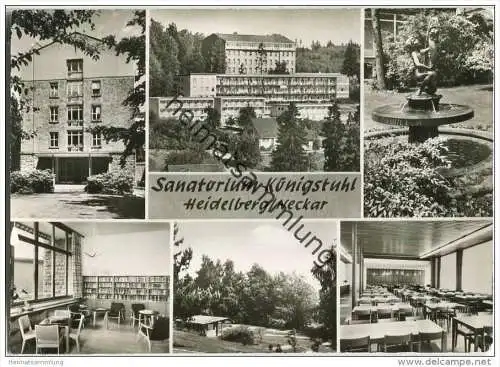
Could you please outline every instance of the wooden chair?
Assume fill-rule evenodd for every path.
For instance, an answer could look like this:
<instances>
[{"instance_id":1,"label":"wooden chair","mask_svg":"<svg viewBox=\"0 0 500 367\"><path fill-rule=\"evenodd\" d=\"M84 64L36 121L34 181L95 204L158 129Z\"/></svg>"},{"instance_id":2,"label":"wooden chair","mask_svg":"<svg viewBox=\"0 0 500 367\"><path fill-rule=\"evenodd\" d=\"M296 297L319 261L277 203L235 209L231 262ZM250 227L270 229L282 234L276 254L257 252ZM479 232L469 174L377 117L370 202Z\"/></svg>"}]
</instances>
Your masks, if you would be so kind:
<instances>
[{"instance_id":1,"label":"wooden chair","mask_svg":"<svg viewBox=\"0 0 500 367\"><path fill-rule=\"evenodd\" d=\"M352 319L357 320L372 320L371 315L371 310L367 309L369 310L357 310L353 312L352 313Z\"/></svg>"},{"instance_id":2,"label":"wooden chair","mask_svg":"<svg viewBox=\"0 0 500 367\"><path fill-rule=\"evenodd\" d=\"M388 334L384 336L384 352L392 352L390 351L398 352L405 351L404 349L408 349L406 351L412 351L411 342L411 334L400 334L402 335L394 334Z\"/></svg>"},{"instance_id":3,"label":"wooden chair","mask_svg":"<svg viewBox=\"0 0 500 367\"><path fill-rule=\"evenodd\" d=\"M20 317L19 316L18 321L19 327L22 339L21 354L23 354L26 342L30 340L36 339L36 335L34 330L32 328L30 319L28 315L24 315Z\"/></svg>"},{"instance_id":4,"label":"wooden chair","mask_svg":"<svg viewBox=\"0 0 500 367\"><path fill-rule=\"evenodd\" d=\"M391 319L393 316L393 312L391 308L382 308L377 310L377 318L378 320L383 319Z\"/></svg>"},{"instance_id":5,"label":"wooden chair","mask_svg":"<svg viewBox=\"0 0 500 367\"><path fill-rule=\"evenodd\" d=\"M70 311L71 323L70 327L74 328L78 328L79 327L80 317L84 315L84 320L82 325L82 329L90 318L91 314L89 311L81 310L78 304L73 304L68 306L68 310Z\"/></svg>"},{"instance_id":6,"label":"wooden chair","mask_svg":"<svg viewBox=\"0 0 500 367\"><path fill-rule=\"evenodd\" d=\"M106 326L108 326L108 322L110 318L112 319L116 319L117 321L118 327L120 327L120 323L122 319L124 319L124 312L125 307L123 303L115 303L114 301L111 305L110 310L107 311L105 315L106 322Z\"/></svg>"},{"instance_id":7,"label":"wooden chair","mask_svg":"<svg viewBox=\"0 0 500 367\"><path fill-rule=\"evenodd\" d=\"M78 354L80 351L80 341L79 339L82 327L83 327L85 316L82 314L79 321L78 327L74 333L73 330L70 331L69 336L70 339L75 340L76 345Z\"/></svg>"},{"instance_id":8,"label":"wooden chair","mask_svg":"<svg viewBox=\"0 0 500 367\"><path fill-rule=\"evenodd\" d=\"M418 348L419 353L421 350L422 343L425 342L429 343L429 345L432 340L439 340L440 342L440 347L439 351L442 352L443 350L443 346L442 342L443 332L439 332L429 333L422 332L419 334L420 338L420 342Z\"/></svg>"},{"instance_id":9,"label":"wooden chair","mask_svg":"<svg viewBox=\"0 0 500 367\"><path fill-rule=\"evenodd\" d=\"M59 325L35 325L36 345L36 354L38 354L38 351L42 349L57 349L57 354L61 353L60 352L60 347L62 340L62 336L59 331Z\"/></svg>"},{"instance_id":10,"label":"wooden chair","mask_svg":"<svg viewBox=\"0 0 500 367\"><path fill-rule=\"evenodd\" d=\"M413 307L409 306L405 307L403 307L398 310L397 315L397 316L400 321L404 321L408 319L408 317L412 317L415 315Z\"/></svg>"},{"instance_id":11,"label":"wooden chair","mask_svg":"<svg viewBox=\"0 0 500 367\"><path fill-rule=\"evenodd\" d=\"M141 323L139 324L138 339L141 337L145 338L148 346L148 352L151 352L152 343L157 342L162 343L168 340L169 338L170 327L169 318L165 317L159 317L154 321L153 325L149 325Z\"/></svg>"},{"instance_id":12,"label":"wooden chair","mask_svg":"<svg viewBox=\"0 0 500 367\"><path fill-rule=\"evenodd\" d=\"M370 336L365 336L363 337L352 338L348 338L340 337L340 352L370 352Z\"/></svg>"},{"instance_id":13,"label":"wooden chair","mask_svg":"<svg viewBox=\"0 0 500 367\"><path fill-rule=\"evenodd\" d=\"M131 319L131 323L133 328L135 327L135 322L137 321L138 326L141 322L141 317L139 313L139 311L146 309L146 308L144 304L135 304L135 303L131 305L132 311Z\"/></svg>"}]
</instances>

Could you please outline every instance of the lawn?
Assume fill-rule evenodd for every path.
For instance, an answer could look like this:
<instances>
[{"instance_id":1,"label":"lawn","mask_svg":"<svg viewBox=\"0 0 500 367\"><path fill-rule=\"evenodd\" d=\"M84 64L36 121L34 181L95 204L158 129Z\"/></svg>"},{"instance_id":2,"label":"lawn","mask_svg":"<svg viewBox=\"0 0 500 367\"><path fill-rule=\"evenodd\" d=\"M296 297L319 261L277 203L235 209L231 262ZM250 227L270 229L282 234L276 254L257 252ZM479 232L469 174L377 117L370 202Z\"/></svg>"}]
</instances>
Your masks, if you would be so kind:
<instances>
[{"instance_id":1,"label":"lawn","mask_svg":"<svg viewBox=\"0 0 500 367\"><path fill-rule=\"evenodd\" d=\"M131 218L144 219L145 209L145 202L144 197L78 193L48 193L46 194L34 194L28 195L16 194L12 194L10 202L12 218L63 218L114 219Z\"/></svg>"},{"instance_id":2,"label":"lawn","mask_svg":"<svg viewBox=\"0 0 500 367\"><path fill-rule=\"evenodd\" d=\"M286 332L273 329L265 329L261 343L254 345L246 345L236 342L223 341L219 338L201 336L194 332L174 330L174 351L177 353L188 353L192 352L211 353L269 353L268 345L273 343L273 346L280 344L284 353L291 353L292 351L287 341ZM297 334L297 352L302 353L310 351L312 343L309 338L303 335ZM322 346L319 352L333 352L329 348Z\"/></svg>"},{"instance_id":3,"label":"lawn","mask_svg":"<svg viewBox=\"0 0 500 367\"><path fill-rule=\"evenodd\" d=\"M472 85L447 88L439 88L437 94L443 95L441 102L445 103L462 104L470 106L474 111L474 118L464 122L444 126L449 127L455 127L493 131L493 90L491 85ZM383 130L393 128L399 127L375 122L371 118L371 114L374 108L387 104L400 104L406 102L406 96L414 92L399 93L391 91L379 91L373 90L367 81L365 85L364 97L365 95L364 112L364 131L367 132L377 130Z\"/></svg>"}]
</instances>

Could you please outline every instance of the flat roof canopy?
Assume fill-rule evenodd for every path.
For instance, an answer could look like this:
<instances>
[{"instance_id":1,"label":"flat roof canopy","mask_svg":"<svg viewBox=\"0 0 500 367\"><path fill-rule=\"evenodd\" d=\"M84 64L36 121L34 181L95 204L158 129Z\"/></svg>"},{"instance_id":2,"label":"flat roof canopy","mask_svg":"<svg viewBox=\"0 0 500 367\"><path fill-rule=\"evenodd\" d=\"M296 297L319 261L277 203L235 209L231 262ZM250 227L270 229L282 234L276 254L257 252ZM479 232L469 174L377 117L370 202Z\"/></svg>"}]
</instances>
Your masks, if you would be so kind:
<instances>
[{"instance_id":1,"label":"flat roof canopy","mask_svg":"<svg viewBox=\"0 0 500 367\"><path fill-rule=\"evenodd\" d=\"M217 322L229 320L230 319L226 317L222 317L203 315L194 315L196 316L192 316L188 322L188 323L193 324L198 324L202 325L209 324Z\"/></svg>"}]
</instances>

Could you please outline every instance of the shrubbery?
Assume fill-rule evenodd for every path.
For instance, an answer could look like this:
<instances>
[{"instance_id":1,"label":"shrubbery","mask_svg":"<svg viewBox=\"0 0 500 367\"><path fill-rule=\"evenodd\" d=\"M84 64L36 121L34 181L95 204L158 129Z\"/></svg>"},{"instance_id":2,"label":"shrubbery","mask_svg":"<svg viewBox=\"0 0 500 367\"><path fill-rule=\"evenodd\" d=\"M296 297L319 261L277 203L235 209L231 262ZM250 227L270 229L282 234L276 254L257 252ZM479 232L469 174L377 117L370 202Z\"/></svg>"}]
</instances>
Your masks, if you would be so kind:
<instances>
[{"instance_id":1,"label":"shrubbery","mask_svg":"<svg viewBox=\"0 0 500 367\"><path fill-rule=\"evenodd\" d=\"M240 342L244 345L249 345L254 344L255 340L254 333L246 326L239 325L241 326L235 326L228 328L222 330L221 340L236 342Z\"/></svg>"},{"instance_id":2,"label":"shrubbery","mask_svg":"<svg viewBox=\"0 0 500 367\"><path fill-rule=\"evenodd\" d=\"M11 173L10 178L10 193L17 193L28 194L37 193L52 193L54 190L54 176L50 170L35 170L37 169L29 171L16 171Z\"/></svg>"},{"instance_id":3,"label":"shrubbery","mask_svg":"<svg viewBox=\"0 0 500 367\"><path fill-rule=\"evenodd\" d=\"M168 166L171 165L199 164L217 163L217 160L209 153L205 151L201 150L183 150L181 151L173 151L168 154L165 160L165 167L164 169L168 171Z\"/></svg>"},{"instance_id":4,"label":"shrubbery","mask_svg":"<svg viewBox=\"0 0 500 367\"><path fill-rule=\"evenodd\" d=\"M438 46L440 55L437 59L434 66L438 73L438 83L442 86L452 86L489 81L493 63L493 43L490 35L475 23L465 17L447 13L438 14L439 27L439 41ZM384 36L383 48L384 53L386 82L389 89L405 89L416 84L413 75L413 64L409 52L405 47L406 41L411 37L418 39L423 49L427 46L427 35L430 16L421 14L409 17L399 30L396 39L391 35Z\"/></svg>"},{"instance_id":5,"label":"shrubbery","mask_svg":"<svg viewBox=\"0 0 500 367\"><path fill-rule=\"evenodd\" d=\"M95 175L87 177L87 184L85 187L85 191L88 193L119 194L120 195L132 192L133 188L133 178L126 174L122 172L109 172Z\"/></svg>"},{"instance_id":6,"label":"shrubbery","mask_svg":"<svg viewBox=\"0 0 500 367\"><path fill-rule=\"evenodd\" d=\"M367 139L365 146L364 216L372 217L418 217L441 216L476 216L479 212L484 216L492 216L491 192L486 188L482 191L478 190L474 194L464 191L464 187L470 187L453 178L448 179L439 173L444 169L448 168L450 163L446 156L447 149L442 138L428 139L425 143L417 144L410 144L394 138L393 142L383 139L371 141Z\"/></svg>"}]
</instances>

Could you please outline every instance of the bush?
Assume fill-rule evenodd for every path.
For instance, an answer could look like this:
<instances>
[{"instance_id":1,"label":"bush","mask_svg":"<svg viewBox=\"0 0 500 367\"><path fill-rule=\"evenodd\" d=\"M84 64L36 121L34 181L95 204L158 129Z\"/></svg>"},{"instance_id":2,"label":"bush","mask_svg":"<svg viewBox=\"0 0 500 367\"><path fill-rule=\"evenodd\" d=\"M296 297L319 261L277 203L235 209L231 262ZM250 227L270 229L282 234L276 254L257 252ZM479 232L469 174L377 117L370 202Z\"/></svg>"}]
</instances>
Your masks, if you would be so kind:
<instances>
[{"instance_id":1,"label":"bush","mask_svg":"<svg viewBox=\"0 0 500 367\"><path fill-rule=\"evenodd\" d=\"M410 144L397 139L390 141L382 139L374 141L366 140L365 145L364 203L364 215L371 217L418 217L441 216L471 217L476 216L493 216L492 197L492 187L488 183L487 177L492 174L488 170L474 175L468 174L458 178L446 178L439 174L449 167L450 163L446 156L447 150L443 140L439 138L430 139L420 144Z\"/></svg>"},{"instance_id":2,"label":"bush","mask_svg":"<svg viewBox=\"0 0 500 367\"><path fill-rule=\"evenodd\" d=\"M255 343L255 337L253 332L246 326L236 326L224 329L223 329L221 337L222 340L237 342L241 342L244 345L250 345Z\"/></svg>"},{"instance_id":3,"label":"bush","mask_svg":"<svg viewBox=\"0 0 500 367\"><path fill-rule=\"evenodd\" d=\"M54 190L54 176L50 170L35 170L37 169L29 171L16 171L11 173L10 178L10 193L17 193L28 194L37 193L52 193Z\"/></svg>"},{"instance_id":4,"label":"bush","mask_svg":"<svg viewBox=\"0 0 500 367\"><path fill-rule=\"evenodd\" d=\"M411 144L396 139L388 142L383 140L367 141L365 147L364 215L372 217L385 217L444 216L447 210L445 206L450 201L451 185L438 173L437 169L448 167L449 163L445 156L446 150L441 139L430 139L421 144Z\"/></svg>"},{"instance_id":5,"label":"bush","mask_svg":"<svg viewBox=\"0 0 500 367\"><path fill-rule=\"evenodd\" d=\"M131 193L133 188L133 178L126 174L122 172L108 172L104 173L95 175L87 177L87 184L85 187L85 192L90 193L117 194L122 195L126 193Z\"/></svg>"},{"instance_id":6,"label":"bush","mask_svg":"<svg viewBox=\"0 0 500 367\"><path fill-rule=\"evenodd\" d=\"M493 43L490 36L473 22L462 16L441 12L438 16L439 26L439 38L438 49L439 55L434 66L438 73L438 83L442 86L452 86L482 82L487 82L492 69L493 61ZM410 53L405 44L410 37L415 37L424 49L427 45L427 36L428 26L432 19L429 15L420 14L408 18L407 22L401 27L396 38L391 35L385 34L383 45L387 87L391 89L403 90L414 85L413 66Z\"/></svg>"}]
</instances>

